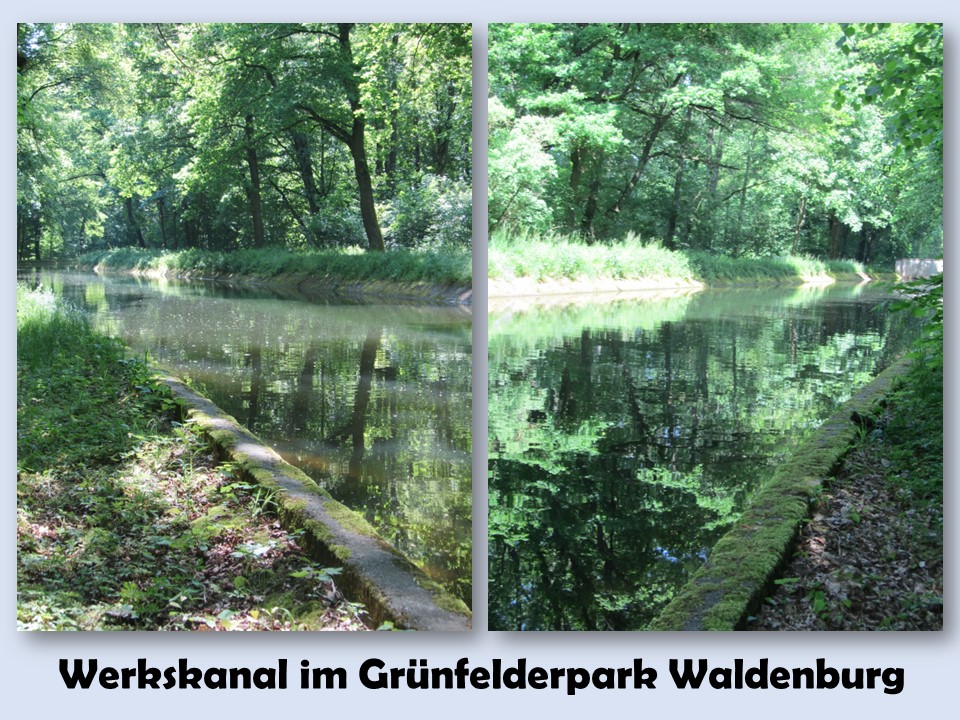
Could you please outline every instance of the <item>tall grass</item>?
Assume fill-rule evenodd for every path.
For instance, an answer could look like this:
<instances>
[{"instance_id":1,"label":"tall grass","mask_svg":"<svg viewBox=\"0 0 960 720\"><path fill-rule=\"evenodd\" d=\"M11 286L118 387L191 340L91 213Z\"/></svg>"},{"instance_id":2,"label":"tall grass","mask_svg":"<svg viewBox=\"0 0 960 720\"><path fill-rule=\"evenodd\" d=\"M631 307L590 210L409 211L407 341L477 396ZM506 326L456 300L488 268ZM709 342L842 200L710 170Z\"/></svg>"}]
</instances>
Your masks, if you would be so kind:
<instances>
[{"instance_id":1,"label":"tall grass","mask_svg":"<svg viewBox=\"0 0 960 720\"><path fill-rule=\"evenodd\" d=\"M97 366L122 356L122 349L119 344L95 333L80 310L60 303L51 292L40 290L30 290L26 285L17 284L17 362L32 368L43 367L57 362L63 358L81 358Z\"/></svg>"},{"instance_id":2,"label":"tall grass","mask_svg":"<svg viewBox=\"0 0 960 720\"><path fill-rule=\"evenodd\" d=\"M632 235L617 243L597 243L590 245L579 239L561 235L536 236L532 235L507 236L495 233L491 238L488 253L488 271L490 279L531 278L535 280L612 278L617 279L634 279L664 277L688 280L695 277L695 271L685 256L665 249L657 243L646 243Z\"/></svg>"},{"instance_id":3,"label":"tall grass","mask_svg":"<svg viewBox=\"0 0 960 720\"><path fill-rule=\"evenodd\" d=\"M148 369L142 359L127 358L122 343L95 332L81 312L56 300L50 293L17 285L18 468L40 470L60 462L95 463L114 456L129 447L131 434L158 400Z\"/></svg>"},{"instance_id":4,"label":"tall grass","mask_svg":"<svg viewBox=\"0 0 960 720\"><path fill-rule=\"evenodd\" d=\"M490 241L488 260L489 278L494 279L529 278L539 281L554 279L614 279L698 281L716 285L743 282L782 282L851 275L864 270L861 264L849 260L826 261L806 256L733 257L702 252L667 250L657 240L645 241L630 233L621 241L588 244L579 238L555 234L539 235L524 234L509 236L494 233Z\"/></svg>"},{"instance_id":5,"label":"tall grass","mask_svg":"<svg viewBox=\"0 0 960 720\"><path fill-rule=\"evenodd\" d=\"M189 273L210 276L240 276L268 279L286 276L323 278L327 277L348 281L364 281L427 282L445 284L470 284L472 276L470 248L444 248L424 250L399 249L378 253L351 246L350 248L296 252L276 248L239 250L230 252L219 252L190 249L170 252L124 248L85 254L78 259L80 264L120 270L155 271L174 274Z\"/></svg>"}]
</instances>

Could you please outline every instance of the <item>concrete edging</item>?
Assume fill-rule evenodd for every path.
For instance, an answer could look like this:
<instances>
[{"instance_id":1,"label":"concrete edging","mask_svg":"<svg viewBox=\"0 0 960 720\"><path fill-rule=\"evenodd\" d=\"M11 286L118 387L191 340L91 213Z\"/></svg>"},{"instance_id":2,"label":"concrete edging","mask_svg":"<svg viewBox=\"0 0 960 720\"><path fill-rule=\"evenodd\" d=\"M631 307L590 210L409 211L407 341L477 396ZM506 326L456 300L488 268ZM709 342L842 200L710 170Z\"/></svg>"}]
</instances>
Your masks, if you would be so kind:
<instances>
[{"instance_id":1,"label":"concrete edging","mask_svg":"<svg viewBox=\"0 0 960 720\"><path fill-rule=\"evenodd\" d=\"M860 415L868 415L876 403L888 393L894 380L909 369L909 360L901 359L885 370L841 407L776 470L770 480L759 489L735 526L720 539L711 551L706 563L680 590L648 629L657 631L732 630L741 628L760 603L779 572L789 558L803 521L809 517L812 503L823 482L839 465L854 444L861 428L855 419Z\"/></svg>"},{"instance_id":2,"label":"concrete edging","mask_svg":"<svg viewBox=\"0 0 960 720\"><path fill-rule=\"evenodd\" d=\"M390 620L398 629L457 631L471 630L471 613L464 603L448 593L429 578L407 558L385 541L363 517L335 500L302 471L286 462L273 450L206 398L186 387L179 379L161 374L161 379L171 390L187 421L198 426L222 454L235 464L243 477L277 492L276 502L281 521L288 530L302 530L305 548L317 561L343 567L336 584L353 600L363 603L375 626Z\"/></svg>"}]
</instances>

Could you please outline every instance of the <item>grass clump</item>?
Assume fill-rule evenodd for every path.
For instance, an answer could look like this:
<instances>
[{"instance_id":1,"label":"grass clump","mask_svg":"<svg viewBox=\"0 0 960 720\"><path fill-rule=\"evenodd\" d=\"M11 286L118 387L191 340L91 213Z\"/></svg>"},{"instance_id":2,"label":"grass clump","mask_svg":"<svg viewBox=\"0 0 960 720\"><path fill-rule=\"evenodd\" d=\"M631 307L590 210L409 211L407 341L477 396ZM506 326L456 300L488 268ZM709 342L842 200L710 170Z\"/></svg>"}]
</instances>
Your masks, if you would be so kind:
<instances>
[{"instance_id":1,"label":"grass clump","mask_svg":"<svg viewBox=\"0 0 960 720\"><path fill-rule=\"evenodd\" d=\"M551 279L586 279L591 278L637 279L661 277L689 280L695 276L695 270L682 254L666 250L657 242L648 243L631 234L621 242L612 243L600 242L589 244L579 238L560 235L518 235L510 236L495 233L490 240L488 255L488 270L490 279L504 279L528 277L539 281Z\"/></svg>"},{"instance_id":2,"label":"grass clump","mask_svg":"<svg viewBox=\"0 0 960 720\"><path fill-rule=\"evenodd\" d=\"M133 248L122 248L85 254L77 259L80 264L116 270L153 271L168 274L189 274L215 277L234 276L269 279L285 276L327 278L348 281L424 282L442 284L470 284L472 276L471 253L470 248L441 246L425 249L396 249L385 252L370 252L358 247L293 252L279 248L251 249L222 252L188 249L176 251L144 250Z\"/></svg>"},{"instance_id":3,"label":"grass clump","mask_svg":"<svg viewBox=\"0 0 960 720\"><path fill-rule=\"evenodd\" d=\"M18 626L22 629L321 629L360 628L355 607L341 599L331 578L336 571L316 566L299 547L296 536L282 530L275 516L276 503L270 494L236 481L230 467L218 464L202 438L173 420L174 403L165 386L154 380L144 359L127 357L120 343L93 332L83 315L58 303L49 293L18 287L17 350L18 414L17 519Z\"/></svg>"}]
</instances>

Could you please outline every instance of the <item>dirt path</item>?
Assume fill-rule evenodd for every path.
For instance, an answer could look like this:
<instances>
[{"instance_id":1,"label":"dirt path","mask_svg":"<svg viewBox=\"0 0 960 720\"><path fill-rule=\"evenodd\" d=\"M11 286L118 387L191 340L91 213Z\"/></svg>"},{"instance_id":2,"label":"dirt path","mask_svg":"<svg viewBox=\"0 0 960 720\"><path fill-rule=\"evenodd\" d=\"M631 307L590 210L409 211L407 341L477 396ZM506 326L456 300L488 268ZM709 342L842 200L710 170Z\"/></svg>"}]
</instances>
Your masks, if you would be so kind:
<instances>
[{"instance_id":1,"label":"dirt path","mask_svg":"<svg viewBox=\"0 0 960 720\"><path fill-rule=\"evenodd\" d=\"M784 569L776 590L766 601L750 629L759 630L942 630L943 596L942 509L919 508L897 480L881 430L874 430L846 459L834 483L824 493L811 521L804 527L792 562Z\"/></svg>"}]
</instances>

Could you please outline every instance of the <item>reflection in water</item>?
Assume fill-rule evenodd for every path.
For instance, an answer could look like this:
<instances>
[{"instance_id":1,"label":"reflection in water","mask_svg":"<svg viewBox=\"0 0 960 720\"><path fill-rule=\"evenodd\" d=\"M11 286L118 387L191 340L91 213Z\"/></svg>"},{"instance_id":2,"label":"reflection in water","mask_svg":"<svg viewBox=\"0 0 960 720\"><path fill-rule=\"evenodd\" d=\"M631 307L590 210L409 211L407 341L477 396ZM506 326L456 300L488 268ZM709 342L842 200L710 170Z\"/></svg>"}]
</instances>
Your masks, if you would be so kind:
<instances>
[{"instance_id":1,"label":"reflection in water","mask_svg":"<svg viewBox=\"0 0 960 720\"><path fill-rule=\"evenodd\" d=\"M78 274L45 276L44 284L92 313L96 325L192 381L198 388L350 507L360 510L391 542L469 604L471 600L471 330L469 314L462 309L418 305L386 307L328 300L307 302L262 291L166 281L158 282Z\"/></svg>"},{"instance_id":2,"label":"reflection in water","mask_svg":"<svg viewBox=\"0 0 960 720\"><path fill-rule=\"evenodd\" d=\"M814 427L903 347L906 330L886 314L874 310L879 295L850 288L712 292L644 302L490 315L489 431L490 435L489 620L491 629L643 629L706 557L713 544L735 519L752 489L765 478L802 435Z\"/></svg>"}]
</instances>

